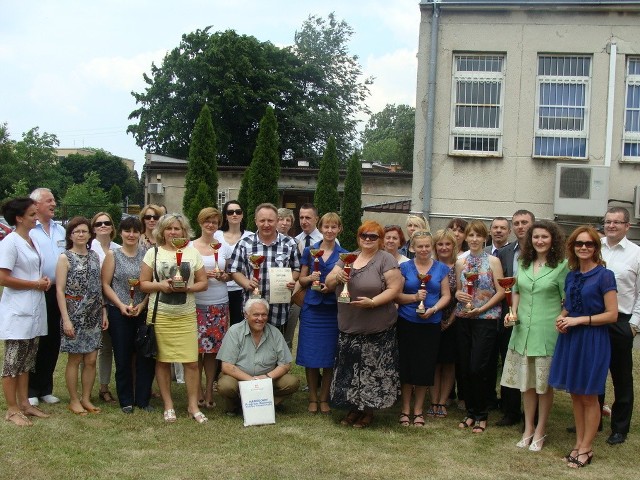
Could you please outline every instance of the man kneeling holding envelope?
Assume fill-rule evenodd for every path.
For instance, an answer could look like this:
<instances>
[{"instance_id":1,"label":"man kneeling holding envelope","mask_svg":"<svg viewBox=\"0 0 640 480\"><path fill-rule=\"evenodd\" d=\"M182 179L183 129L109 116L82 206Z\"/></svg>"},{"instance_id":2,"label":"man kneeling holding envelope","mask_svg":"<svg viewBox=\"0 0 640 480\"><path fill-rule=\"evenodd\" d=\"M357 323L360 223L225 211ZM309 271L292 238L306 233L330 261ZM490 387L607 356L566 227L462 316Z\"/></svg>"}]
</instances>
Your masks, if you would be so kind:
<instances>
[{"instance_id":1,"label":"man kneeling holding envelope","mask_svg":"<svg viewBox=\"0 0 640 480\"><path fill-rule=\"evenodd\" d=\"M218 392L226 400L226 412L231 413L238 413L240 404L238 381L271 378L273 383L274 403L278 406L285 398L298 391L300 380L289 373L292 357L283 336L278 329L268 323L269 304L263 299L248 299L244 305L245 320L230 327L224 338L216 358L222 362L222 374L218 382Z\"/></svg>"}]
</instances>

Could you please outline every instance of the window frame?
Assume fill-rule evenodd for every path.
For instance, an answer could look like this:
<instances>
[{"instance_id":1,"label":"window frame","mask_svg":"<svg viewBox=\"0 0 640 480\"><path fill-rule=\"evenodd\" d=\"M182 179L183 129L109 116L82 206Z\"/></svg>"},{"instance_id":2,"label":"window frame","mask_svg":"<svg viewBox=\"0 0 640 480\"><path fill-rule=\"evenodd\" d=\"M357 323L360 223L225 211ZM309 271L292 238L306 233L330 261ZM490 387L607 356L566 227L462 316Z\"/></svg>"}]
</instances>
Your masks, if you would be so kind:
<instances>
[{"instance_id":1,"label":"window frame","mask_svg":"<svg viewBox=\"0 0 640 480\"><path fill-rule=\"evenodd\" d=\"M624 162L631 162L640 163L640 131L627 131L627 114L630 109L637 112L640 116L640 107L628 107L629 87L634 86L640 88L640 73L635 74L631 74L630 71L631 62L638 62L638 66L640 69L640 56L636 55L629 55L626 60L625 71L625 91L623 115L622 140L622 144L621 157ZM625 155L625 148L627 143L631 143L638 144L638 155Z\"/></svg>"},{"instance_id":2,"label":"window frame","mask_svg":"<svg viewBox=\"0 0 640 480\"><path fill-rule=\"evenodd\" d=\"M504 122L506 71L506 52L454 52L452 66L451 102L450 119L449 150L449 155L454 156L499 158L503 155ZM456 119L457 107L461 105L483 105L481 104L459 103L457 98L458 86L460 81L485 82L499 82L500 88L498 103L484 104L498 107L497 121L499 125L495 128L487 127L456 126ZM499 72L486 70L474 71L458 71L458 60L465 57L491 59L501 59L501 68ZM456 148L456 139L465 137L490 140L495 139L496 143L496 150L469 150Z\"/></svg>"}]
</instances>

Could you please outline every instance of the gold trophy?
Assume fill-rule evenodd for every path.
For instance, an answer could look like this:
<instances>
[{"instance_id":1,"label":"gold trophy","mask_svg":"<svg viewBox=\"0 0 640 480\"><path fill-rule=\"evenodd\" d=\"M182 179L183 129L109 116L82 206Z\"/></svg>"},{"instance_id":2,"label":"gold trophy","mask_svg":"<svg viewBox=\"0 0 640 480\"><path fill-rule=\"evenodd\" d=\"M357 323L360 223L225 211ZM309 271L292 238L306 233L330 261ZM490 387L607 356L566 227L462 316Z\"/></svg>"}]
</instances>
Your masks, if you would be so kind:
<instances>
[{"instance_id":1,"label":"gold trophy","mask_svg":"<svg viewBox=\"0 0 640 480\"><path fill-rule=\"evenodd\" d=\"M351 265L354 263L358 256L356 253L340 253L340 258L343 262L344 266L343 269L345 274L349 277L350 275ZM343 303L350 303L350 297L347 284L348 278L347 278L344 283L344 287L338 298L338 302Z\"/></svg>"},{"instance_id":2,"label":"gold trophy","mask_svg":"<svg viewBox=\"0 0 640 480\"><path fill-rule=\"evenodd\" d=\"M479 277L479 273L474 271L464 272L465 280L465 285L467 293L471 296L473 296L474 290L474 283ZM465 306L465 311L470 312L474 309L470 300Z\"/></svg>"},{"instance_id":3,"label":"gold trophy","mask_svg":"<svg viewBox=\"0 0 640 480\"><path fill-rule=\"evenodd\" d=\"M129 290L130 298L129 307L133 308L134 306L135 287L139 285L140 282L138 278L128 278Z\"/></svg>"},{"instance_id":4,"label":"gold trophy","mask_svg":"<svg viewBox=\"0 0 640 480\"><path fill-rule=\"evenodd\" d=\"M318 249L310 249L310 253L314 258L314 272L319 272L319 261L320 257L324 254L324 250ZM323 288L319 280L314 280L311 287L312 290L320 291Z\"/></svg>"},{"instance_id":5,"label":"gold trophy","mask_svg":"<svg viewBox=\"0 0 640 480\"><path fill-rule=\"evenodd\" d=\"M249 261L252 267L253 271L253 276L259 285L259 280L260 268L262 264L266 259L266 257L261 255L249 255ZM249 298L261 298L261 293L260 295L259 287L256 287Z\"/></svg>"},{"instance_id":6,"label":"gold trophy","mask_svg":"<svg viewBox=\"0 0 640 480\"><path fill-rule=\"evenodd\" d=\"M180 270L182 259L183 253L181 249L185 247L189 243L189 239L181 237L171 239L171 243L177 248L176 255L177 271L173 278L173 288L183 288L186 286L186 282L181 275Z\"/></svg>"},{"instance_id":7,"label":"gold trophy","mask_svg":"<svg viewBox=\"0 0 640 480\"><path fill-rule=\"evenodd\" d=\"M431 274L422 274L418 272L417 276L421 283L419 288L425 290L426 293L426 283L430 281L431 277L432 277ZM423 300L421 300L418 307L417 306L416 311L418 314L422 314L426 313L426 309Z\"/></svg>"},{"instance_id":8,"label":"gold trophy","mask_svg":"<svg viewBox=\"0 0 640 480\"><path fill-rule=\"evenodd\" d=\"M515 325L520 322L516 319L514 319L514 315L512 309L512 293L511 288L515 285L516 281L515 277L505 277L498 280L499 285L505 289L505 295L507 303L509 307L508 319L505 325L511 327L515 326Z\"/></svg>"},{"instance_id":9,"label":"gold trophy","mask_svg":"<svg viewBox=\"0 0 640 480\"><path fill-rule=\"evenodd\" d=\"M218 274L221 273L221 269L219 268L218 259L219 250L222 246L222 243L220 242L215 239L214 238L211 244L210 242L210 247L212 248L214 252L214 256L215 264L214 273Z\"/></svg>"}]
</instances>

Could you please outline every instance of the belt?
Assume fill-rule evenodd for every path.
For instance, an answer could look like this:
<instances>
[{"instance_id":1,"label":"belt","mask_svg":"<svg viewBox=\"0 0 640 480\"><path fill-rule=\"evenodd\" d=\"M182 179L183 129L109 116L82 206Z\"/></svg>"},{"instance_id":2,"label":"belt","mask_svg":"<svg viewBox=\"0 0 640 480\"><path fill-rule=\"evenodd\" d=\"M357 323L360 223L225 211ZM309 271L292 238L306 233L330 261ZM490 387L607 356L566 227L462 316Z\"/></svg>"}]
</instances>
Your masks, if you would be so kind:
<instances>
[{"instance_id":1,"label":"belt","mask_svg":"<svg viewBox=\"0 0 640 480\"><path fill-rule=\"evenodd\" d=\"M66 294L65 293L65 298L68 299L76 301L81 301L83 298L83 296L74 296Z\"/></svg>"}]
</instances>

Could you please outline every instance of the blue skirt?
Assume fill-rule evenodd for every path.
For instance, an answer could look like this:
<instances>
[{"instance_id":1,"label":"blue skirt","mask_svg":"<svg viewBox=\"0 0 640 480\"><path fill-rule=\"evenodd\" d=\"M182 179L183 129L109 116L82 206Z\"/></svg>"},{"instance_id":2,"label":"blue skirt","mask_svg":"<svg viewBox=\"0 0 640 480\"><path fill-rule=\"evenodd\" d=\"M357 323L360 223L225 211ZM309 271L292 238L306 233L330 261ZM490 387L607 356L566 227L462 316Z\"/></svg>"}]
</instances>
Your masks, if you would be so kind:
<instances>
[{"instance_id":1,"label":"blue skirt","mask_svg":"<svg viewBox=\"0 0 640 480\"><path fill-rule=\"evenodd\" d=\"M301 311L300 318L296 361L298 365L309 368L333 368L338 340L337 305L326 304L312 305L304 303Z\"/></svg>"},{"instance_id":2,"label":"blue skirt","mask_svg":"<svg viewBox=\"0 0 640 480\"><path fill-rule=\"evenodd\" d=\"M607 325L595 326L586 326L571 327L566 334L560 334L554 351L548 383L554 388L568 391L569 393L581 395L596 395L604 393L611 355L609 334Z\"/></svg>"}]
</instances>

